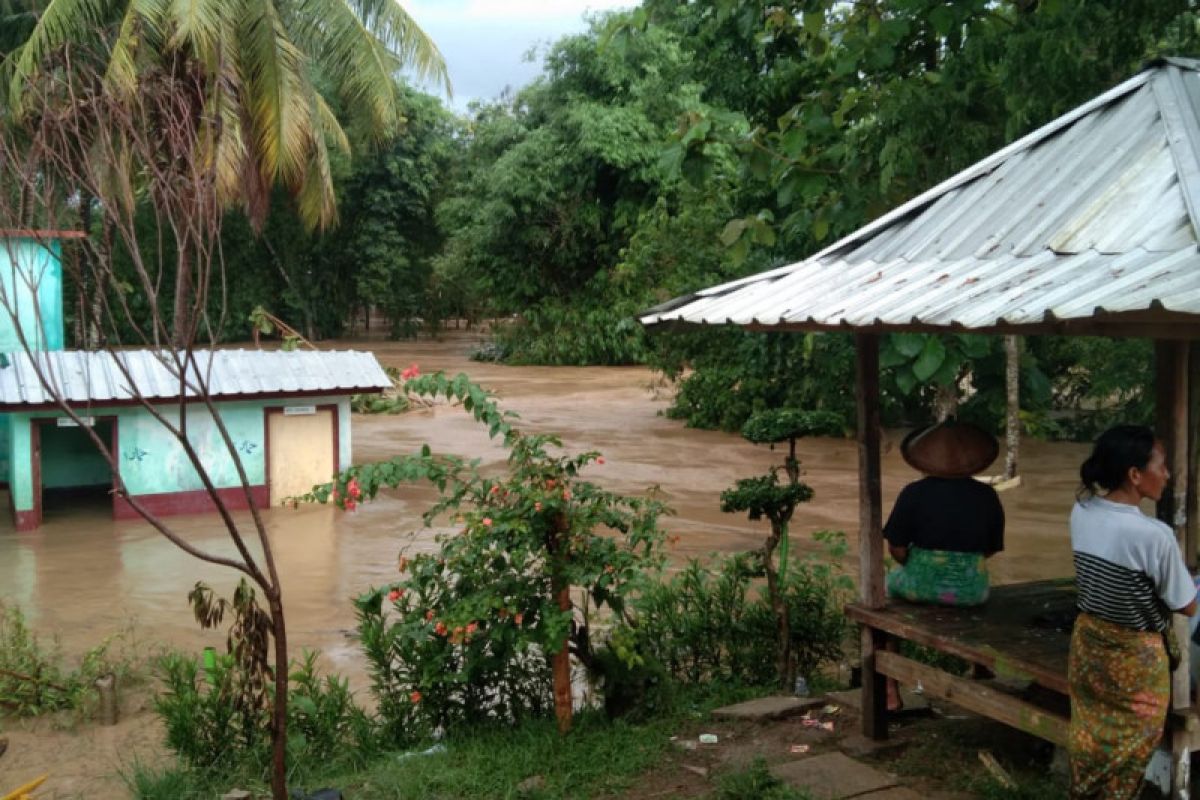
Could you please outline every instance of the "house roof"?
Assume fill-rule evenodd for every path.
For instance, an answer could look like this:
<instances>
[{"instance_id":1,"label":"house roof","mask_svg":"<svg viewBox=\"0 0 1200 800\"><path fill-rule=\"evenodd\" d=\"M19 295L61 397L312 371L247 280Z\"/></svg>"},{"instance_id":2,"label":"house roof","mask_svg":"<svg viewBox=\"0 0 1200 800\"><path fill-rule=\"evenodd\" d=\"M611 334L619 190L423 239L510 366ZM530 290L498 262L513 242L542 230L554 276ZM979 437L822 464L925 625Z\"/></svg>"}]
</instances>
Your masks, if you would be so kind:
<instances>
[{"instance_id":1,"label":"house roof","mask_svg":"<svg viewBox=\"0 0 1200 800\"><path fill-rule=\"evenodd\" d=\"M22 352L7 354L8 365L0 368L0 408L6 410L53 405L57 395L74 404L119 404L139 401L139 397L155 401L202 397L201 387L207 385L211 397L222 400L378 392L393 385L372 353L351 351L274 351L232 350L194 351L194 363L185 371L179 367L171 351L138 350L118 351L39 351L32 354ZM48 390L38 371L54 391ZM185 386L181 387L181 375L186 375Z\"/></svg>"},{"instance_id":2,"label":"house roof","mask_svg":"<svg viewBox=\"0 0 1200 800\"><path fill-rule=\"evenodd\" d=\"M1166 59L1154 63L1134 77L997 152L805 260L681 297L645 311L641 323L732 324L765 329L969 329L1000 332L1131 333L1146 327L1190 337L1200 330L1200 60Z\"/></svg>"}]
</instances>

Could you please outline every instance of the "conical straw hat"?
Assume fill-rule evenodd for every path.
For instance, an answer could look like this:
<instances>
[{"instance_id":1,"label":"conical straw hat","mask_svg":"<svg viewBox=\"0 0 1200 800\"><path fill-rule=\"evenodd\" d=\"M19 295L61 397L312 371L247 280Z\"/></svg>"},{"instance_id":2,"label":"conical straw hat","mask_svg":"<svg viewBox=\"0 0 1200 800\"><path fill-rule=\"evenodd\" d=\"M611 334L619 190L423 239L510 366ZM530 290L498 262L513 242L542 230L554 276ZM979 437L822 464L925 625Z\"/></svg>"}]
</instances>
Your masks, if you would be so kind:
<instances>
[{"instance_id":1,"label":"conical straw hat","mask_svg":"<svg viewBox=\"0 0 1200 800\"><path fill-rule=\"evenodd\" d=\"M998 456L999 444L995 437L977 426L970 423L949 420L914 430L905 437L900 446L902 456L908 464L923 473L938 477L954 478L971 476L987 468Z\"/></svg>"}]
</instances>

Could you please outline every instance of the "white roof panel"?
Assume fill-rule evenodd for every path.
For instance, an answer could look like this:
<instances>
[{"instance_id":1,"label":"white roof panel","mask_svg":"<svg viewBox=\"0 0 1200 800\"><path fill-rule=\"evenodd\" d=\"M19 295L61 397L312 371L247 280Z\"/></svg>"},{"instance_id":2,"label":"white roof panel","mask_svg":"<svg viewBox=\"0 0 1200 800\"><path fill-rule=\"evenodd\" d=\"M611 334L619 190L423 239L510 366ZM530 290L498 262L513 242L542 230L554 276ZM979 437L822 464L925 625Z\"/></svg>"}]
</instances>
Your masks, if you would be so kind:
<instances>
[{"instance_id":1,"label":"white roof panel","mask_svg":"<svg viewBox=\"0 0 1200 800\"><path fill-rule=\"evenodd\" d=\"M1165 310L1200 317L1200 242L1200 62L1169 58L1007 147L806 260L701 291L648 310L640 320L647 325L668 322L770 326L866 327L883 325L977 328L1032 326L1051 321L1087 319L1097 314Z\"/></svg>"},{"instance_id":2,"label":"white roof panel","mask_svg":"<svg viewBox=\"0 0 1200 800\"><path fill-rule=\"evenodd\" d=\"M352 351L274 351L232 350L193 351L191 362L184 369L183 355L170 351L135 350L121 351L50 351L6 354L10 365L0 368L0 407L40 406L54 403L56 394L74 403L126 402L143 398L154 401L201 397L205 385L213 399L248 398L259 396L342 394L380 391L393 385L372 353Z\"/></svg>"}]
</instances>

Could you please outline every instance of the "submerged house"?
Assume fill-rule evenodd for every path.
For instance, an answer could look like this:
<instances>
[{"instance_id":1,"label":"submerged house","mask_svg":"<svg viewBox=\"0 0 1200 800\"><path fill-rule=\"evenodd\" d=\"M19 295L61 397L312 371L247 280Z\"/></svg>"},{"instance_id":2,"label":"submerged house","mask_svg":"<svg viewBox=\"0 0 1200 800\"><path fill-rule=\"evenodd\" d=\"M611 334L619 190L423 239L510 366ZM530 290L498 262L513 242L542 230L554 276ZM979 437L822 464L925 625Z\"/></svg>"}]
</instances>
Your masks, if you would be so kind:
<instances>
[{"instance_id":1,"label":"submerged house","mask_svg":"<svg viewBox=\"0 0 1200 800\"><path fill-rule=\"evenodd\" d=\"M58 250L44 231L18 237L0 230L0 264L8 265L3 280L28 287L28 297L16 292L17 309L40 308L27 316L0 311L0 377L0 467L6 475L15 525L19 531L37 528L46 514L69 507L81 493L104 497L115 519L138 516L132 505L114 492L118 477L94 444L93 433L115 454L120 482L143 508L160 515L204 512L216 507L187 451L163 421L180 427L223 503L229 508L266 507L307 491L350 463L350 395L390 388L391 381L372 354L352 351L293 351L224 350L196 351L182 371L172 351L134 350L118 351L62 351L62 281ZM50 277L42 283L22 279L31 269ZM75 416L64 414L55 397L66 399ZM227 441L205 399L206 393L228 436ZM18 325L32 349L28 353L18 337Z\"/></svg>"}]
</instances>

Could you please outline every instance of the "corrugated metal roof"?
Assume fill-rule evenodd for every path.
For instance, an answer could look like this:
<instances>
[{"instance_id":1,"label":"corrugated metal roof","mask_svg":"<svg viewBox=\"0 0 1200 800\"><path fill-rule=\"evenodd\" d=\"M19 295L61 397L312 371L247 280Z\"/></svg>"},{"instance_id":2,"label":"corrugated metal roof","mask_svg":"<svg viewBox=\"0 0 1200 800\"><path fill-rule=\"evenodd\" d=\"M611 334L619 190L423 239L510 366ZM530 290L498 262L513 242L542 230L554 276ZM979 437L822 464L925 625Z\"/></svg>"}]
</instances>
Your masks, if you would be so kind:
<instances>
[{"instance_id":1,"label":"corrugated metal roof","mask_svg":"<svg viewBox=\"0 0 1200 800\"><path fill-rule=\"evenodd\" d=\"M133 350L111 353L103 351L49 351L8 353L9 366L0 368L0 407L37 406L55 403L56 395L72 403L126 402L140 398L164 400L201 396L204 385L213 398L374 392L390 387L392 383L372 353L352 351L270 351L240 350L194 351L192 361L185 370L176 354L169 351Z\"/></svg>"},{"instance_id":2,"label":"corrugated metal roof","mask_svg":"<svg viewBox=\"0 0 1200 800\"><path fill-rule=\"evenodd\" d=\"M1129 312L1164 310L1200 316L1200 62L1169 58L1003 149L806 260L673 300L646 312L642 324L673 322L801 327L951 327L1008 329Z\"/></svg>"}]
</instances>

